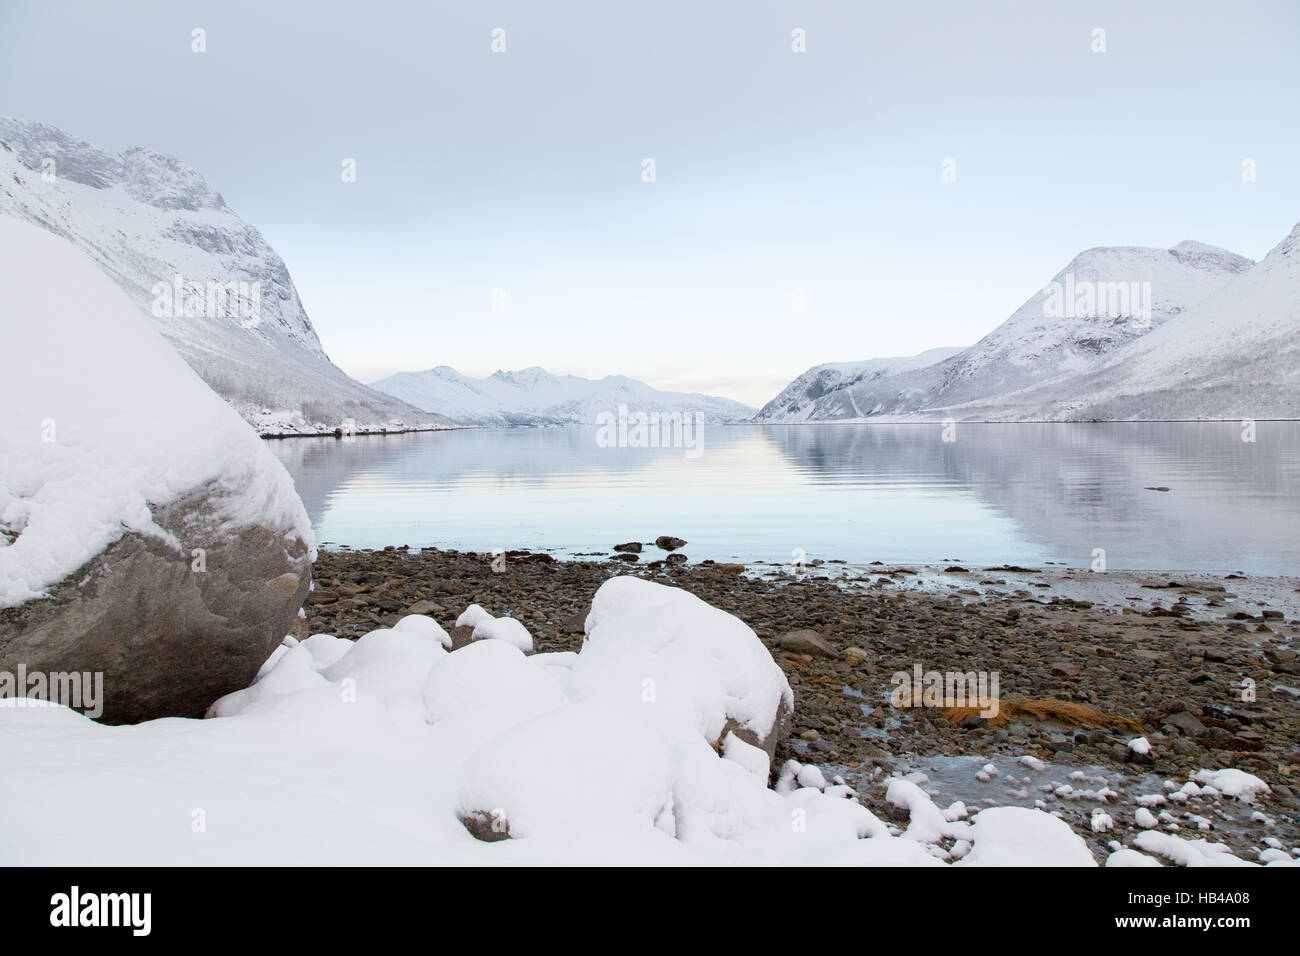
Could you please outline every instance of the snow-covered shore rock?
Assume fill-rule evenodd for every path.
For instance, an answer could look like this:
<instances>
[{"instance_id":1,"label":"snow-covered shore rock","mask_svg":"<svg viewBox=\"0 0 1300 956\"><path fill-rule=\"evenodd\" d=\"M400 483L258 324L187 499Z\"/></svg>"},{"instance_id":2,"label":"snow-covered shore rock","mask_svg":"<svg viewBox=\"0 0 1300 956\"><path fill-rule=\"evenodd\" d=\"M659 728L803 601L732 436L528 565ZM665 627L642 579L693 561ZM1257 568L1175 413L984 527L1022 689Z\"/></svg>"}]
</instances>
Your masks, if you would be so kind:
<instances>
[{"instance_id":1,"label":"snow-covered shore rock","mask_svg":"<svg viewBox=\"0 0 1300 956\"><path fill-rule=\"evenodd\" d=\"M197 171L176 158L138 147L117 154L44 124L0 116L0 213L32 222L75 243L144 311L189 365L263 435L332 434L342 426L361 433L440 427L447 423L444 417L427 413L357 383L329 360L303 307L286 264L255 227L243 221Z\"/></svg>"},{"instance_id":2,"label":"snow-covered shore rock","mask_svg":"<svg viewBox=\"0 0 1300 956\"><path fill-rule=\"evenodd\" d=\"M130 299L86 255L57 235L7 216L0 216L0 300L8 361L0 384L0 671L36 673L77 672L102 674L102 720L117 723L171 715L200 715L215 698L247 685L289 628L309 586L314 540L307 516L286 472L249 426L187 367Z\"/></svg>"}]
</instances>

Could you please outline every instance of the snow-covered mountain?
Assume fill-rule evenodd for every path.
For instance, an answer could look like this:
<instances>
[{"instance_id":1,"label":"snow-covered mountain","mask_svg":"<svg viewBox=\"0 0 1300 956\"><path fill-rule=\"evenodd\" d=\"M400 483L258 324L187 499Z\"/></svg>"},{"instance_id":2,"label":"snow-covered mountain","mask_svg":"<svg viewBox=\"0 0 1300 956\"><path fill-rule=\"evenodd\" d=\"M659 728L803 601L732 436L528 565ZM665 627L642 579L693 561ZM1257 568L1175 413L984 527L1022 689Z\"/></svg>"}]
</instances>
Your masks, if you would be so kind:
<instances>
[{"instance_id":1,"label":"snow-covered mountain","mask_svg":"<svg viewBox=\"0 0 1300 956\"><path fill-rule=\"evenodd\" d=\"M1099 366L986 402L956 409L962 416L1005 419L1034 417L1052 420L1163 418L1193 419L1300 418L1300 228L1300 224L1260 262L1182 315L1110 356Z\"/></svg>"},{"instance_id":2,"label":"snow-covered mountain","mask_svg":"<svg viewBox=\"0 0 1300 956\"><path fill-rule=\"evenodd\" d=\"M658 390L631 378L613 375L597 380L550 373L538 366L516 371L498 371L484 378L468 377L445 365L424 371L399 373L372 383L371 387L428 411L435 411L463 423L483 425L539 425L594 424L602 411L618 415L619 405L626 405L629 412L692 413L702 422L719 423L746 421L755 413L753 408L733 400L700 394Z\"/></svg>"},{"instance_id":3,"label":"snow-covered mountain","mask_svg":"<svg viewBox=\"0 0 1300 956\"><path fill-rule=\"evenodd\" d=\"M855 405L855 391L871 388L872 384L904 372L929 367L963 350L954 347L931 349L910 357L878 358L859 362L829 363L815 366L799 376L778 395L760 410L755 420L787 422L865 417L869 413Z\"/></svg>"},{"instance_id":4,"label":"snow-covered mountain","mask_svg":"<svg viewBox=\"0 0 1300 956\"><path fill-rule=\"evenodd\" d=\"M1251 268L1251 261L1228 251L1196 242L1183 242L1169 250L1132 247L1090 249L1080 254L1002 324L972 346L945 356L941 349L917 356L901 368L886 359L878 370L863 362L864 373L835 380L834 366L820 366L799 377L759 413L758 420L779 422L914 415L998 398L1055 379L1100 368L1114 355L1200 304Z\"/></svg>"},{"instance_id":5,"label":"snow-covered mountain","mask_svg":"<svg viewBox=\"0 0 1300 956\"><path fill-rule=\"evenodd\" d=\"M28 221L66 238L83 250L153 319L157 328L194 370L263 434L329 431L351 418L358 429L430 426L445 421L364 387L330 362L304 310L285 264L256 229L242 220L194 169L175 158L137 147L118 154L83 141L55 127L0 116L0 213Z\"/></svg>"}]
</instances>

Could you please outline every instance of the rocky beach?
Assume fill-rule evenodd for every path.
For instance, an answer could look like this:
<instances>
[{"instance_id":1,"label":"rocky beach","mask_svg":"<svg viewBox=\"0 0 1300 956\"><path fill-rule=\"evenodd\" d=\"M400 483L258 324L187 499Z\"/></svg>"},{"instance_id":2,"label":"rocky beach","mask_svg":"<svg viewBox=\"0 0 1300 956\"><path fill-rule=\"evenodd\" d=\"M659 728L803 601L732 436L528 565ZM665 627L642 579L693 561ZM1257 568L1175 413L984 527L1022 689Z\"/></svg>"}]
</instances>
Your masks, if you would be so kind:
<instances>
[{"instance_id":1,"label":"rocky beach","mask_svg":"<svg viewBox=\"0 0 1300 956\"><path fill-rule=\"evenodd\" d=\"M578 650L591 597L603 580L628 573L686 590L747 623L770 650L796 693L793 731L778 747L773 773L792 760L843 780L883 819L901 818L884 797L884 781L899 774L966 805L1019 803L1056 813L1084 837L1099 860L1153 821L1167 832L1224 843L1243 859L1300 844L1300 747L1300 668L1292 643L1300 631L1296 610L1300 581L1290 577L1253 578L1234 574L1175 575L1120 571L1097 574L1061 568L850 565L828 562L803 567L696 562L651 542L628 542L607 555L567 561L539 551L485 554L392 546L381 550L323 549L314 568L315 584L294 632L355 638L410 614L428 614L454 634L456 617L471 603L520 620L532 634L536 652ZM923 671L997 673L1001 701L1055 701L1095 708L1115 723L1036 718L1010 705L1001 716L951 719L942 707L895 708L893 675L919 668ZM1247 801L1196 786L1229 767L1256 775L1270 787Z\"/></svg>"}]
</instances>

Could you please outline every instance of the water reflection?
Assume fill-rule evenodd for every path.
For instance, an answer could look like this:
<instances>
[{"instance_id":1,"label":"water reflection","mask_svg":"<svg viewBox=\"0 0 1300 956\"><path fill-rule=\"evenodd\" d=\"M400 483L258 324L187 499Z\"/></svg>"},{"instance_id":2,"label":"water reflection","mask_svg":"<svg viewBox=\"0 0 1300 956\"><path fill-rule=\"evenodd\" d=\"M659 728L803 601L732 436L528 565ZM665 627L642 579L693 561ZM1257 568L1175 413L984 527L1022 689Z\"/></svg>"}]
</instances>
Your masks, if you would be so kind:
<instances>
[{"instance_id":1,"label":"water reflection","mask_svg":"<svg viewBox=\"0 0 1300 956\"><path fill-rule=\"evenodd\" d=\"M720 426L704 430L704 455L689 459L681 449L601 448L594 428L467 430L432 434L276 441L271 446L290 470L322 540L368 547L402 543L473 548L549 547L566 551L603 551L619 541L674 534L688 539L691 558L783 561L798 547L812 556L860 561L1064 562L1085 567L1101 547L1111 567L1295 572L1300 566L1300 424L1263 422L1253 443L1243 442L1236 424L959 424L950 443L937 425Z\"/></svg>"}]
</instances>

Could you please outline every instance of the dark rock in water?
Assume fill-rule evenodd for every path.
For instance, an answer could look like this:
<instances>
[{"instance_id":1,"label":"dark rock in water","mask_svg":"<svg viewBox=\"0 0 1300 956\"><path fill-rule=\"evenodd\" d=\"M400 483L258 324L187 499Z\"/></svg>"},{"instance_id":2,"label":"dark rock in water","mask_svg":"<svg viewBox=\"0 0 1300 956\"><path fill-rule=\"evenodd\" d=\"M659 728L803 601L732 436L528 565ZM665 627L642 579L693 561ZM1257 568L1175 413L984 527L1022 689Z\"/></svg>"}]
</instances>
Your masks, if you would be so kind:
<instances>
[{"instance_id":1,"label":"dark rock in water","mask_svg":"<svg viewBox=\"0 0 1300 956\"><path fill-rule=\"evenodd\" d=\"M264 662L291 629L311 582L307 543L255 524L228 530L213 514L206 488L153 510L154 521L183 545L180 552L162 540L129 532L50 590L51 597L0 611L0 671L14 671L22 663L28 672L87 672L103 674L102 723L122 724L169 716L201 717L215 699L249 685ZM203 547L203 570L195 570L190 547Z\"/></svg>"},{"instance_id":2,"label":"dark rock in water","mask_svg":"<svg viewBox=\"0 0 1300 956\"><path fill-rule=\"evenodd\" d=\"M612 560L618 560L633 563L639 561L639 555L635 553L621 553L613 556Z\"/></svg>"},{"instance_id":3,"label":"dark rock in water","mask_svg":"<svg viewBox=\"0 0 1300 956\"><path fill-rule=\"evenodd\" d=\"M686 555L679 553L671 553L664 559L667 564L685 564L688 560Z\"/></svg>"},{"instance_id":4,"label":"dark rock in water","mask_svg":"<svg viewBox=\"0 0 1300 956\"><path fill-rule=\"evenodd\" d=\"M655 545L661 549L669 551L677 550L688 543L684 540L676 537L668 536L661 536L655 539Z\"/></svg>"},{"instance_id":5,"label":"dark rock in water","mask_svg":"<svg viewBox=\"0 0 1300 956\"><path fill-rule=\"evenodd\" d=\"M617 552L640 553L642 550L642 543L634 541L616 545L612 549Z\"/></svg>"}]
</instances>

